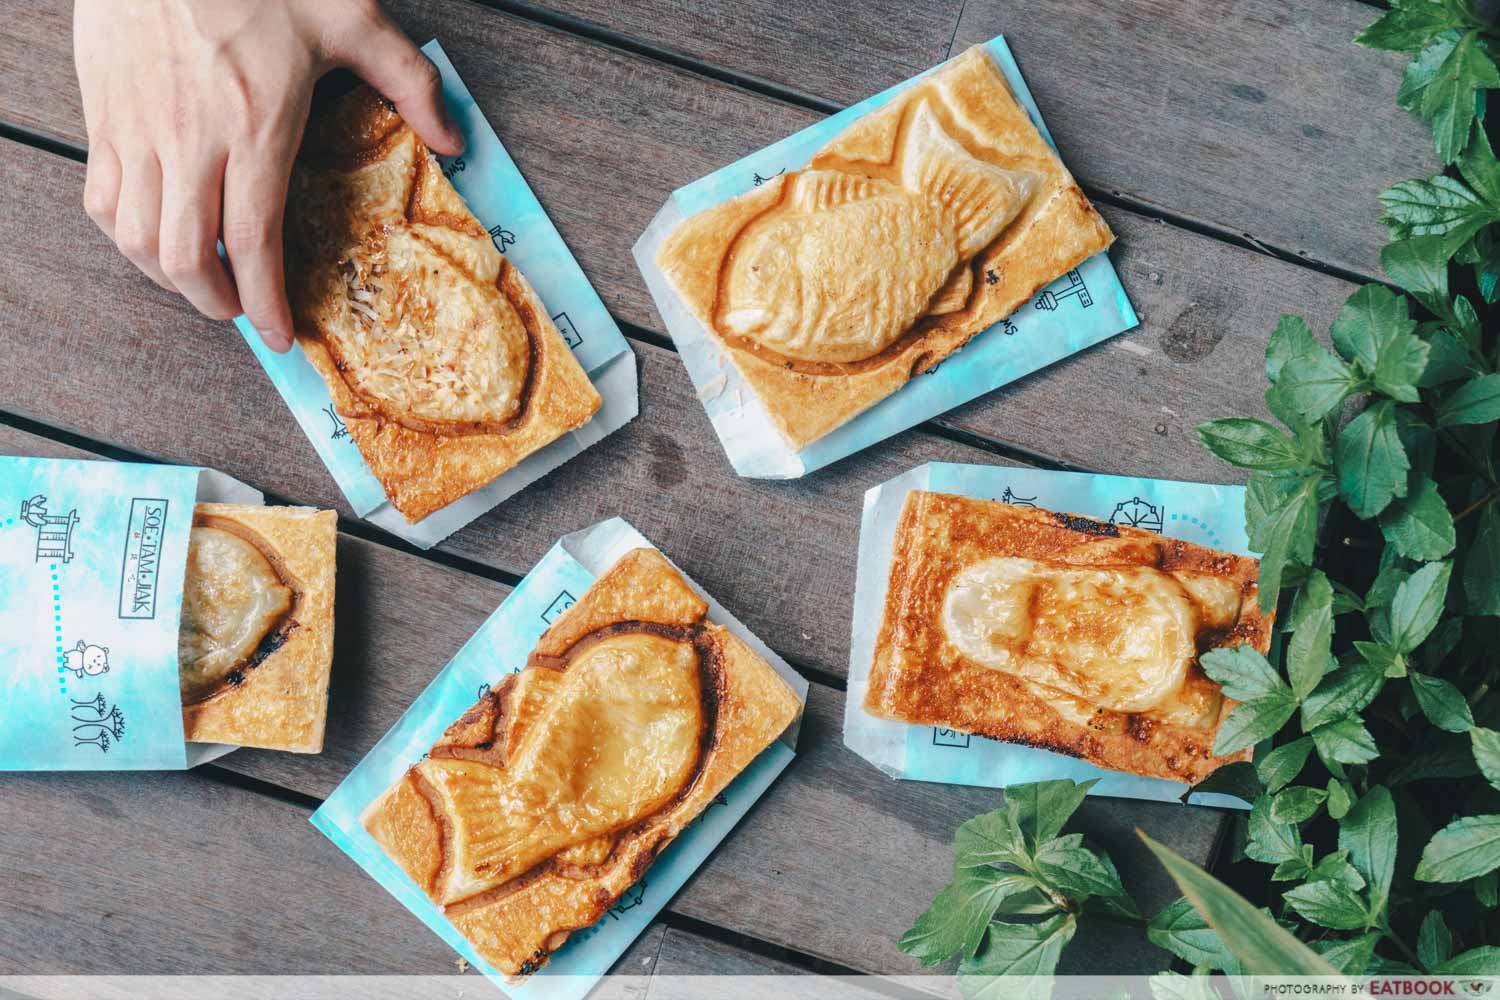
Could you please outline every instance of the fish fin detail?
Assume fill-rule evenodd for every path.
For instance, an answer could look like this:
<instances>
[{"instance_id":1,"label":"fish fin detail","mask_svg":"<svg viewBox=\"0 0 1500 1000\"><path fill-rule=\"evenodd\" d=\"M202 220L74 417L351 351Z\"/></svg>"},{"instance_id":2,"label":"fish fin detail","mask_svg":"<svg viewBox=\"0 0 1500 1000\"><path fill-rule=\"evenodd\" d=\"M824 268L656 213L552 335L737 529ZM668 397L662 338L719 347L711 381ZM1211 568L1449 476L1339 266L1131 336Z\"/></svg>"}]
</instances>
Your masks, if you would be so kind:
<instances>
[{"instance_id":1,"label":"fish fin detail","mask_svg":"<svg viewBox=\"0 0 1500 1000\"><path fill-rule=\"evenodd\" d=\"M832 170L809 170L802 173L796 178L790 200L791 207L797 212L810 214L827 211L848 203L869 199L891 189L891 185L855 174Z\"/></svg>"},{"instance_id":2,"label":"fish fin detail","mask_svg":"<svg viewBox=\"0 0 1500 1000\"><path fill-rule=\"evenodd\" d=\"M1037 187L1038 178L1033 172L1007 170L975 157L945 131L926 101L922 102L913 114L902 149L900 168L901 183L906 189L939 203L956 229L960 254L966 260L993 242L1026 205Z\"/></svg>"},{"instance_id":3,"label":"fish fin detail","mask_svg":"<svg viewBox=\"0 0 1500 1000\"><path fill-rule=\"evenodd\" d=\"M973 286L973 273L967 265L958 269L935 295L927 311L929 315L940 315L960 311L967 305Z\"/></svg>"}]
</instances>

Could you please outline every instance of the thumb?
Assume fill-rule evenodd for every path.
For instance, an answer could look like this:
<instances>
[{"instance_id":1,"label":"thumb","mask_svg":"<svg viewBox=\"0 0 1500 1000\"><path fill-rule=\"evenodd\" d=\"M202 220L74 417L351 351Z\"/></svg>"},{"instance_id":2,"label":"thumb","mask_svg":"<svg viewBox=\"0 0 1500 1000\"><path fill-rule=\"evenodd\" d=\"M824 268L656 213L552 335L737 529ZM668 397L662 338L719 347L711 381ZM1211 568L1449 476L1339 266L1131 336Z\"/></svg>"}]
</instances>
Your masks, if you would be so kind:
<instances>
[{"instance_id":1,"label":"thumb","mask_svg":"<svg viewBox=\"0 0 1500 1000\"><path fill-rule=\"evenodd\" d=\"M398 112L426 145L441 155L458 155L465 145L462 133L449 115L442 94L440 74L437 68L377 6L355 32L350 32L345 41L330 53L335 63L353 71L396 106Z\"/></svg>"}]
</instances>

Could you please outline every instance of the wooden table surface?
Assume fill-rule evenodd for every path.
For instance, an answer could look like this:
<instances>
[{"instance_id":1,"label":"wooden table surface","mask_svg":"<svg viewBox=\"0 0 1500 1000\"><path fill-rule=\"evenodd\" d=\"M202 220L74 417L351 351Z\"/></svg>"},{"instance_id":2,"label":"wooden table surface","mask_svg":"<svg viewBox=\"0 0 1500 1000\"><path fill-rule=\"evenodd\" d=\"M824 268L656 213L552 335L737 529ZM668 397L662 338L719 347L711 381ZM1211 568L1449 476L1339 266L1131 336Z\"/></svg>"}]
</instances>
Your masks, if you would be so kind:
<instances>
[{"instance_id":1,"label":"wooden table surface","mask_svg":"<svg viewBox=\"0 0 1500 1000\"><path fill-rule=\"evenodd\" d=\"M776 0L395 0L392 12L417 41L437 36L632 343L640 366L642 415L630 425L424 554L357 520L236 332L202 318L133 271L81 211L86 141L71 61L70 4L62 0L0 1L0 454L90 455L215 466L286 502L332 507L341 513L335 666L325 753L309 757L243 750L190 773L7 775L0 779L0 974L452 973L455 955L306 822L308 816L559 534L624 514L813 682L797 760L670 904L621 967L672 972L838 970L893 974L917 971L894 943L948 877L956 825L1000 801L995 791L892 781L843 748L840 736L860 503L864 490L923 461L946 460L1232 482L1235 474L1199 448L1191 427L1210 416L1263 414L1262 351L1279 314L1298 311L1323 330L1356 282L1379 278L1378 191L1436 168L1425 130L1394 106L1402 61L1351 44L1377 10L1353 0L1097 0L834 0L801 4ZM1139 328L794 483L735 478L635 269L629 247L671 190L975 43L1004 32L1068 163L1120 237L1111 254L1143 322ZM1094 798L1079 813L1078 828L1110 851L1148 914L1177 894L1132 834L1138 826L1203 863L1216 856L1226 817L1210 809ZM1154 972L1170 960L1135 931L1091 925L1065 954L1065 971Z\"/></svg>"}]
</instances>

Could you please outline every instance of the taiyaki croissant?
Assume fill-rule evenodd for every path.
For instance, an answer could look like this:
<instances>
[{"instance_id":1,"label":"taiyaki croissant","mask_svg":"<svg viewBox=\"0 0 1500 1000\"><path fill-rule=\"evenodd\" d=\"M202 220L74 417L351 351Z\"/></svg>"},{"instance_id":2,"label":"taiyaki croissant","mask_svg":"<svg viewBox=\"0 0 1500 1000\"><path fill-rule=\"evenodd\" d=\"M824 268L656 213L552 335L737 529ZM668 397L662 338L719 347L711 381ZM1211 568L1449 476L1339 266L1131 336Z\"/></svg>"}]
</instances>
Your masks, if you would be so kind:
<instances>
[{"instance_id":1,"label":"taiyaki croissant","mask_svg":"<svg viewBox=\"0 0 1500 1000\"><path fill-rule=\"evenodd\" d=\"M945 131L925 101L914 112L896 173L900 183L836 170L806 170L791 178L782 211L774 211L746 228L731 250L718 316L720 328L796 360L830 363L861 361L886 349L924 315L960 310L968 299L972 278L965 265L1016 217L1037 185L1038 177L1028 170L1008 170L975 158Z\"/></svg>"}]
</instances>

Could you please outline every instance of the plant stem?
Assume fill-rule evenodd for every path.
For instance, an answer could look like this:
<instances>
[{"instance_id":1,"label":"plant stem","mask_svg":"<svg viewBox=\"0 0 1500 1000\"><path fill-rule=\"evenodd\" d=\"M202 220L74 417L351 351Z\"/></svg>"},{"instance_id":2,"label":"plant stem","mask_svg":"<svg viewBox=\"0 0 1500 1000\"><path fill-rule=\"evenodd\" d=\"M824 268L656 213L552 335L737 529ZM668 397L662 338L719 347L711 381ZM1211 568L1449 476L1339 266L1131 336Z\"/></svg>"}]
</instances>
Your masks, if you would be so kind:
<instances>
[{"instance_id":1,"label":"plant stem","mask_svg":"<svg viewBox=\"0 0 1500 1000\"><path fill-rule=\"evenodd\" d=\"M1388 939L1395 944L1401 952L1415 968L1425 971L1425 966L1411 948L1390 928L1388 920L1380 922L1379 928Z\"/></svg>"},{"instance_id":2,"label":"plant stem","mask_svg":"<svg viewBox=\"0 0 1500 1000\"><path fill-rule=\"evenodd\" d=\"M1495 487L1482 497L1465 508L1453 518L1455 524L1456 524L1500 494L1500 487Z\"/></svg>"}]
</instances>

